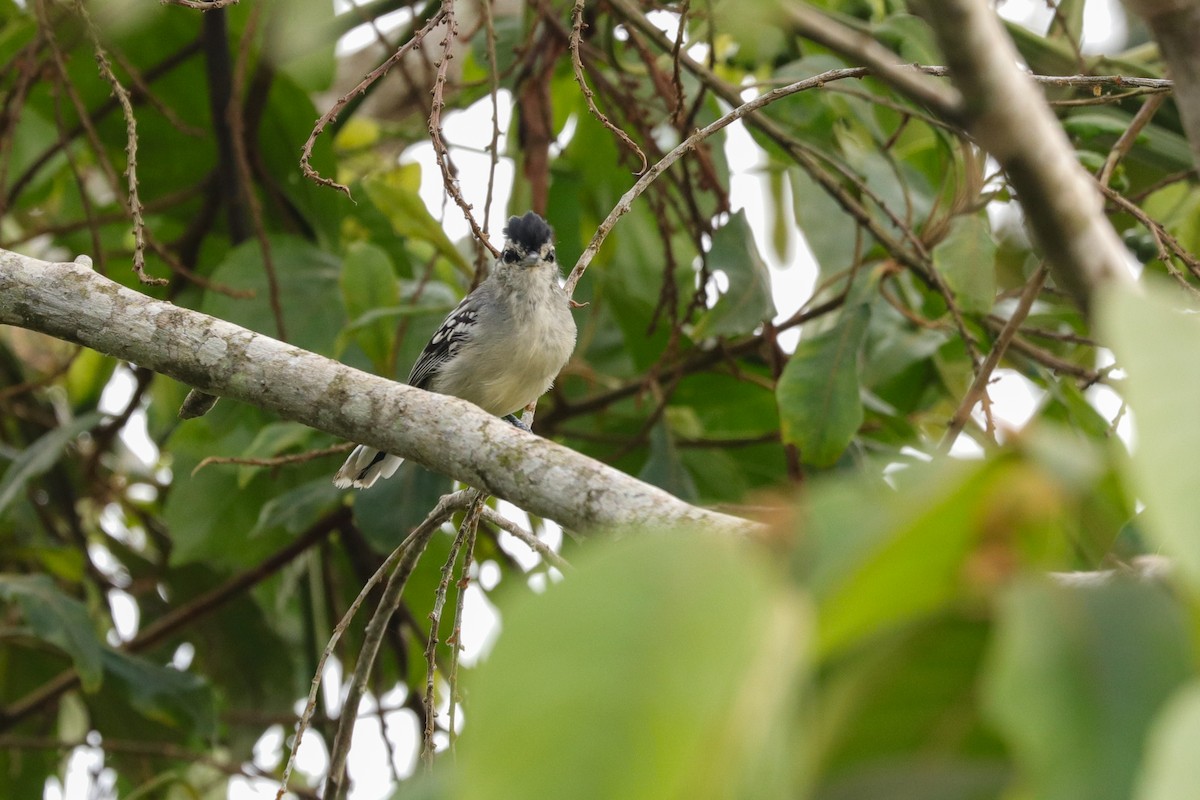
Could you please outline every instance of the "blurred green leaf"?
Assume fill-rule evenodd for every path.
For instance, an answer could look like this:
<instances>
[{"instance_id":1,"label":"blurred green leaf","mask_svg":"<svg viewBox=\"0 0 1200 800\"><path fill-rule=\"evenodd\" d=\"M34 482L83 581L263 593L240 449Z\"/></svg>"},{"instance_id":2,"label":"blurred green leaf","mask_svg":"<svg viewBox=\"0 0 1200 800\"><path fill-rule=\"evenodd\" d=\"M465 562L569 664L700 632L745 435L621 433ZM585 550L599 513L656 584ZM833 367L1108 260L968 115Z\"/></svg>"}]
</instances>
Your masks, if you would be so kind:
<instances>
[{"instance_id":1,"label":"blurred green leaf","mask_svg":"<svg viewBox=\"0 0 1200 800\"><path fill-rule=\"evenodd\" d=\"M1133 797L1137 800L1174 800L1192 795L1200 784L1200 763L1195 754L1195 742L1200 741L1200 684L1194 679L1172 697L1154 723L1148 740L1144 762Z\"/></svg>"},{"instance_id":2,"label":"blurred green leaf","mask_svg":"<svg viewBox=\"0 0 1200 800\"><path fill-rule=\"evenodd\" d=\"M47 575L0 575L0 597L19 604L26 625L34 636L60 649L71 657L85 691L94 692L100 687L102 675L101 653L103 649L87 610L82 602L63 593Z\"/></svg>"},{"instance_id":3,"label":"blurred green leaf","mask_svg":"<svg viewBox=\"0 0 1200 800\"><path fill-rule=\"evenodd\" d=\"M362 184L373 204L387 215L396 234L429 244L442 256L463 271L469 273L471 266L446 235L442 226L430 213L418 193L421 178L419 165L407 164L372 173L363 179Z\"/></svg>"},{"instance_id":4,"label":"blurred green leaf","mask_svg":"<svg viewBox=\"0 0 1200 800\"><path fill-rule=\"evenodd\" d=\"M1143 294L1122 288L1104 294L1099 307L1100 323L1117 355L1119 365L1127 372L1127 394L1137 427L1137 439L1127 466L1132 491L1145 503L1146 530L1177 562L1181 576L1195 588L1200 586L1200 539L1195 534L1196 520L1200 518L1200 474L1192 466L1200 449L1200 428L1182 422L1191 419L1200 405L1200 323L1194 312L1183 308L1181 296L1150 283Z\"/></svg>"},{"instance_id":5,"label":"blurred green leaf","mask_svg":"<svg viewBox=\"0 0 1200 800\"><path fill-rule=\"evenodd\" d=\"M861 305L844 311L836 326L824 332L803 337L779 378L777 392L783 441L798 446L803 461L818 466L829 466L838 459L862 423L863 413L859 392L859 353L870 315L869 306Z\"/></svg>"},{"instance_id":6,"label":"blurred green leaf","mask_svg":"<svg viewBox=\"0 0 1200 800\"><path fill-rule=\"evenodd\" d=\"M673 436L666 423L661 421L649 432L650 454L638 477L642 480L657 486L686 501L693 502L697 496L696 485L683 461L673 440Z\"/></svg>"},{"instance_id":7,"label":"blurred green leaf","mask_svg":"<svg viewBox=\"0 0 1200 800\"><path fill-rule=\"evenodd\" d=\"M0 515L24 489L28 482L48 472L60 458L65 447L81 433L95 427L104 415L98 412L91 412L76 418L70 422L47 432L23 450L11 463L0 479Z\"/></svg>"},{"instance_id":8,"label":"blurred green leaf","mask_svg":"<svg viewBox=\"0 0 1200 800\"><path fill-rule=\"evenodd\" d=\"M485 665L471 675L472 725L459 746L454 797L469 798L556 797L588 798L733 797L795 797L789 765L803 759L804 745L789 734L792 702L812 626L796 596L782 590L774 571L739 543L693 534L686 538L656 533L591 548L568 580L542 595L519 594L503 605L505 632ZM537 679L530 682L530 663L537 663Z\"/></svg>"},{"instance_id":9,"label":"blurred green leaf","mask_svg":"<svg viewBox=\"0 0 1200 800\"><path fill-rule=\"evenodd\" d=\"M386 317L359 323L367 313L383 309L393 308L400 303L399 287L391 260L383 249L368 243L354 243L348 248L342 267L340 282L347 317L355 322L354 339L371 360L377 373L386 374L394 333L394 324Z\"/></svg>"},{"instance_id":10,"label":"blurred green leaf","mask_svg":"<svg viewBox=\"0 0 1200 800\"><path fill-rule=\"evenodd\" d=\"M1159 586L1116 579L1104 585L1074 588L1033 581L1018 583L1001 601L996 639L983 680L984 708L1009 743L1031 796L1049 800L1086 797L1092 800L1125 800L1131 796L1139 769L1144 739L1152 722L1173 691L1181 685L1194 668L1186 618L1170 595Z\"/></svg>"},{"instance_id":11,"label":"blurred green leaf","mask_svg":"<svg viewBox=\"0 0 1200 800\"><path fill-rule=\"evenodd\" d=\"M159 666L143 658L117 651L105 649L102 654L106 680L111 680L114 686L131 708L146 719L189 738L203 739L212 735L216 729L216 713L214 697L206 681L195 675L168 667ZM109 735L117 735L117 730L110 730Z\"/></svg>"},{"instance_id":12,"label":"blurred green leaf","mask_svg":"<svg viewBox=\"0 0 1200 800\"><path fill-rule=\"evenodd\" d=\"M709 269L722 271L728 281L728 289L722 293L713 306L697 323L692 336L699 339L715 336L727 336L749 333L766 321L774 317L776 312L772 296L770 271L758 251L755 240L744 210L740 210L731 216L728 222L714 233L708 260Z\"/></svg>"},{"instance_id":13,"label":"blurred green leaf","mask_svg":"<svg viewBox=\"0 0 1200 800\"><path fill-rule=\"evenodd\" d=\"M996 291L995 266L996 245L986 220L978 215L962 215L954 218L947 236L933 248L932 257L934 266L944 277L958 304L965 312L988 313L993 305Z\"/></svg>"}]
</instances>

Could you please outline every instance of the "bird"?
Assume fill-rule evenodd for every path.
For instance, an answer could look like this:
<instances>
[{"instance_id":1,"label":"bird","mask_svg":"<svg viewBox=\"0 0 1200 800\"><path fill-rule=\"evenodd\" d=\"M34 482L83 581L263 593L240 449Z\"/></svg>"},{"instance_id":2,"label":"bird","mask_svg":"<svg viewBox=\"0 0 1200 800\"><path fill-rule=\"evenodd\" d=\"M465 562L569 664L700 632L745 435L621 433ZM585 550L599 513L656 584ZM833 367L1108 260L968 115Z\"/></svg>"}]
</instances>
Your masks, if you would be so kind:
<instances>
[{"instance_id":1,"label":"bird","mask_svg":"<svg viewBox=\"0 0 1200 800\"><path fill-rule=\"evenodd\" d=\"M410 386L467 400L487 411L529 430L514 414L539 398L551 385L575 348L577 329L571 313L571 300L562 287L552 228L542 217L530 210L522 216L511 216L504 228L504 245L487 278L471 291L443 320L412 367L407 382ZM336 474L333 483L339 488L369 488L380 478L392 477L404 458L359 443Z\"/></svg>"}]
</instances>

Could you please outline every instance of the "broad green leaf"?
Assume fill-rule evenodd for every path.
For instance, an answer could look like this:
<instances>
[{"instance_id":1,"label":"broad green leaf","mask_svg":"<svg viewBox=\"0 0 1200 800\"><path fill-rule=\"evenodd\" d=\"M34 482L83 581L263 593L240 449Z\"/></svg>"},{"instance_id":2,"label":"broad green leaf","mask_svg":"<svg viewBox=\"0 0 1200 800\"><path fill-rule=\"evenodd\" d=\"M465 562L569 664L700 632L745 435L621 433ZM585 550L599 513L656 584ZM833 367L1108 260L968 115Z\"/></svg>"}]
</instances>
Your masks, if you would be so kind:
<instances>
[{"instance_id":1,"label":"broad green leaf","mask_svg":"<svg viewBox=\"0 0 1200 800\"><path fill-rule=\"evenodd\" d=\"M125 653L107 649L102 652L105 675L133 709L146 718L158 724L177 731L189 738L203 739L214 734L216 727L216 714L214 696L207 682L194 674L155 664L143 658Z\"/></svg>"},{"instance_id":2,"label":"broad green leaf","mask_svg":"<svg viewBox=\"0 0 1200 800\"><path fill-rule=\"evenodd\" d=\"M696 485L680 456L679 450L675 446L672 433L665 422L661 421L651 429L649 438L650 454L638 478L661 488L686 501L694 502L697 496Z\"/></svg>"},{"instance_id":3,"label":"broad green leaf","mask_svg":"<svg viewBox=\"0 0 1200 800\"><path fill-rule=\"evenodd\" d=\"M796 568L817 598L820 611L820 652L840 652L864 640L954 606L967 584L982 592L989 582L1000 582L1018 565L1061 566L1070 547L1070 492L1039 466L1004 460L967 462L946 458L932 463L919 463L890 473L887 484L877 478L816 482L806 502L803 545L796 552Z\"/></svg>"},{"instance_id":4,"label":"broad green leaf","mask_svg":"<svg viewBox=\"0 0 1200 800\"><path fill-rule=\"evenodd\" d=\"M34 636L58 648L70 656L80 677L84 691L95 692L100 686L102 675L101 653L102 647L84 603L59 591L53 580L44 575L0 575L0 597L20 604L26 625Z\"/></svg>"},{"instance_id":5,"label":"broad green leaf","mask_svg":"<svg viewBox=\"0 0 1200 800\"><path fill-rule=\"evenodd\" d=\"M775 571L740 543L696 534L683 537L655 533L591 547L568 580L539 595L520 593L503 606L504 633L486 662L470 676L471 723L458 748L456 797L473 799L525 797L617 798L710 797L772 798L797 796L792 765L804 761L804 745L789 734L802 655L813 629L795 595L781 590Z\"/></svg>"},{"instance_id":6,"label":"broad green leaf","mask_svg":"<svg viewBox=\"0 0 1200 800\"><path fill-rule=\"evenodd\" d=\"M1194 467L1200 448L1200 428L1187 423L1200 407L1200 317L1180 307L1180 295L1150 284L1144 294L1121 288L1102 295L1099 310L1100 323L1117 356L1118 363L1127 373L1126 392L1137 429L1137 438L1127 465L1132 492L1145 503L1145 530L1175 559L1180 573L1194 588L1200 585L1200 537L1196 537L1196 522L1200 517L1200 473Z\"/></svg>"},{"instance_id":7,"label":"broad green leaf","mask_svg":"<svg viewBox=\"0 0 1200 800\"><path fill-rule=\"evenodd\" d=\"M250 444L239 456L244 459L267 459L275 457L293 448L302 448L312 440L314 433L312 429L298 423L288 422L276 422L263 426ZM256 475L264 468L256 465L242 464L238 466L238 487L243 490Z\"/></svg>"},{"instance_id":8,"label":"broad green leaf","mask_svg":"<svg viewBox=\"0 0 1200 800\"><path fill-rule=\"evenodd\" d=\"M471 269L470 265L446 235L442 226L430 213L418 193L420 182L420 166L415 164L407 164L373 173L363 179L362 184L373 204L387 216L397 234L430 244L438 253L465 272Z\"/></svg>"},{"instance_id":9,"label":"broad green leaf","mask_svg":"<svg viewBox=\"0 0 1200 800\"><path fill-rule=\"evenodd\" d=\"M769 268L760 255L744 210L732 214L727 224L715 232L708 258L709 269L722 271L728 280L728 288L697 324L693 336L698 339L714 336L728 336L750 333L765 321L774 318L776 311L771 292L771 279Z\"/></svg>"},{"instance_id":10,"label":"broad green leaf","mask_svg":"<svg viewBox=\"0 0 1200 800\"><path fill-rule=\"evenodd\" d=\"M1084 798L1091 800L1125 800L1132 795L1146 735L1156 715L1193 669L1188 620L1168 591L1152 584L1115 580L1102 586L1066 587L1043 582L1026 582L1015 585L1000 604L998 629L983 681L983 707L1011 747L1029 796L1045 800Z\"/></svg>"},{"instance_id":11,"label":"broad green leaf","mask_svg":"<svg viewBox=\"0 0 1200 800\"><path fill-rule=\"evenodd\" d=\"M818 466L830 466L839 458L861 425L863 412L859 391L859 353L871 311L865 304L846 310L833 328L818 334L803 337L784 369L776 388L783 440L798 447L803 461Z\"/></svg>"},{"instance_id":12,"label":"broad green leaf","mask_svg":"<svg viewBox=\"0 0 1200 800\"><path fill-rule=\"evenodd\" d=\"M339 302L337 282L341 266L337 258L306 241L293 236L277 235L269 239L287 341L301 348L324 354L332 354L334 342L346 318ZM257 241L252 240L231 249L212 275L213 282L254 291L253 299L237 298L214 292L206 293L200 311L279 339L278 326L271 305L269 285L262 252Z\"/></svg>"},{"instance_id":13,"label":"broad green leaf","mask_svg":"<svg viewBox=\"0 0 1200 800\"><path fill-rule=\"evenodd\" d=\"M827 279L840 271L848 269L854 261L859 234L853 219L846 215L832 197L804 172L797 168L791 168L787 173L791 183L795 217L807 243L817 261L822 279Z\"/></svg>"},{"instance_id":14,"label":"broad green leaf","mask_svg":"<svg viewBox=\"0 0 1200 800\"><path fill-rule=\"evenodd\" d=\"M320 478L274 497L263 504L256 524L246 535L248 539L280 526L290 534L299 534L319 517L320 512L332 505L343 492L334 486L330 478Z\"/></svg>"},{"instance_id":15,"label":"broad green leaf","mask_svg":"<svg viewBox=\"0 0 1200 800\"><path fill-rule=\"evenodd\" d=\"M11 463L0 479L0 515L23 490L29 481L49 471L59 459L65 447L81 433L94 427L104 416L99 412L92 412L78 417L65 425L56 428L44 434L22 451Z\"/></svg>"},{"instance_id":16,"label":"broad green leaf","mask_svg":"<svg viewBox=\"0 0 1200 800\"><path fill-rule=\"evenodd\" d=\"M932 254L934 268L942 275L962 310L977 313L988 313L993 305L996 291L995 261L996 245L986 221L982 216L975 214L955 217L947 236L934 247Z\"/></svg>"},{"instance_id":17,"label":"broad green leaf","mask_svg":"<svg viewBox=\"0 0 1200 800\"><path fill-rule=\"evenodd\" d=\"M1193 795L1200 784L1200 759L1196 758L1195 743L1200 740L1200 683L1194 678L1188 685L1174 695L1154 723L1147 743L1145 760L1134 796L1137 800L1175 800Z\"/></svg>"},{"instance_id":18,"label":"broad green leaf","mask_svg":"<svg viewBox=\"0 0 1200 800\"><path fill-rule=\"evenodd\" d=\"M394 325L387 317L376 319L370 323L358 325L365 315L376 310L396 307L400 302L399 287L391 260L383 249L368 243L351 243L343 262L340 283L347 317L355 322L354 339L371 360L377 373L385 373L395 330Z\"/></svg>"}]
</instances>

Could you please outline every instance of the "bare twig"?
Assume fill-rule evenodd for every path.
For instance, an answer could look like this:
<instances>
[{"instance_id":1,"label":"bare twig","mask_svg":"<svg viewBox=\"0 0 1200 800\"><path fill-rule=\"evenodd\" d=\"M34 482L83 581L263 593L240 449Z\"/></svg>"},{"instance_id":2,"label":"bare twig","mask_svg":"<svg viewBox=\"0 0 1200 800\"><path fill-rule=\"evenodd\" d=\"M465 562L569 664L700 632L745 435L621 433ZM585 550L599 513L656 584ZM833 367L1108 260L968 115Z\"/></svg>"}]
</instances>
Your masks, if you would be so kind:
<instances>
[{"instance_id":1,"label":"bare twig","mask_svg":"<svg viewBox=\"0 0 1200 800\"><path fill-rule=\"evenodd\" d=\"M428 123L428 128L437 163L442 174L444 188L462 212L473 233L475 242L490 251L494 257L499 257L499 250L490 242L472 213L472 207L462 195L458 180L453 171L441 128L441 114L445 107L444 94L448 73L449 63L453 57L452 49L458 33L457 20L454 11L453 0L444 0L439 14L447 26L445 37L441 42L442 52L435 64L436 72L432 93L433 101Z\"/></svg>"},{"instance_id":2,"label":"bare twig","mask_svg":"<svg viewBox=\"0 0 1200 800\"><path fill-rule=\"evenodd\" d=\"M428 33L444 21L444 8L433 15L427 23L378 67L370 72L348 93L339 97L330 109L318 119L302 149L300 165L303 174L318 184L336 189L351 197L349 188L333 179L323 177L311 166L310 161L317 137L334 121L356 95L363 95L369 87L384 75L413 49L419 47Z\"/></svg>"},{"instance_id":3,"label":"bare twig","mask_svg":"<svg viewBox=\"0 0 1200 800\"><path fill-rule=\"evenodd\" d=\"M388 558L367 583L336 629L318 664L302 725L311 717L310 707L314 707L325 661L369 590L384 574L391 573L379 603L363 634L363 641L341 710L338 728L330 752L330 768L326 779L324 796L333 800L343 798L348 787L346 766L359 706L385 632L405 586L428 542L444 521L466 500L467 492L457 492L443 497L425 519ZM297 733L297 737L288 766L289 771L298 748L301 729ZM279 800L286 789L285 781L276 796Z\"/></svg>"},{"instance_id":4,"label":"bare twig","mask_svg":"<svg viewBox=\"0 0 1200 800\"><path fill-rule=\"evenodd\" d=\"M569 40L572 65L576 81L582 92L590 112L603 126L615 135L623 144L634 152L640 160L642 166L633 174L640 175L644 173L648 165L647 157L640 147L632 140L626 132L614 124L595 104L594 93L588 85L584 74L580 46L582 31L584 26L583 15L585 0L575 0L572 17L572 28Z\"/></svg>"},{"instance_id":5,"label":"bare twig","mask_svg":"<svg viewBox=\"0 0 1200 800\"><path fill-rule=\"evenodd\" d=\"M149 285L165 285L169 282L165 279L150 277L145 270L146 231L138 189L137 160L138 136L136 122L129 93L116 77L99 37L99 33L82 2L77 0L76 5L77 11L86 24L87 31L101 75L109 83L113 93L121 107L126 127L126 147L127 161L125 173L128 187L128 199L127 204L133 225L134 243L132 266L140 281Z\"/></svg>"},{"instance_id":6,"label":"bare twig","mask_svg":"<svg viewBox=\"0 0 1200 800\"><path fill-rule=\"evenodd\" d=\"M1005 324L984 361L977 370L973 381L949 424L941 442L940 450L948 452L969 419L972 409L985 396L987 386L993 373L1031 309L1048 276L1047 265L1043 262L1028 281L1012 314Z\"/></svg>"}]
</instances>

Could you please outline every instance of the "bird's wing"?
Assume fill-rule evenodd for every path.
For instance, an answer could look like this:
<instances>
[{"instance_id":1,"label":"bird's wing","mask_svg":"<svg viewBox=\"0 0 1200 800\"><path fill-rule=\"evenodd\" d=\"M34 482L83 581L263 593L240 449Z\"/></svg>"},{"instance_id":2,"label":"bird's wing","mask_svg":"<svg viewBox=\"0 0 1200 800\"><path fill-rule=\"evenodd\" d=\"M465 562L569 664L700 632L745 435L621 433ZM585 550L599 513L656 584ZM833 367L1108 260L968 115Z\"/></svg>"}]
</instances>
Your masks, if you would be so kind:
<instances>
[{"instance_id":1,"label":"bird's wing","mask_svg":"<svg viewBox=\"0 0 1200 800\"><path fill-rule=\"evenodd\" d=\"M432 337L413 366L408 379L408 385L423 389L427 388L439 371L455 354L462 345L472 337L474 324L478 315L478 309L475 292L465 298L444 320Z\"/></svg>"}]
</instances>

